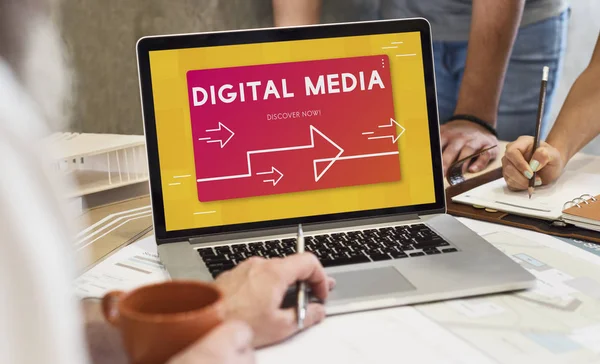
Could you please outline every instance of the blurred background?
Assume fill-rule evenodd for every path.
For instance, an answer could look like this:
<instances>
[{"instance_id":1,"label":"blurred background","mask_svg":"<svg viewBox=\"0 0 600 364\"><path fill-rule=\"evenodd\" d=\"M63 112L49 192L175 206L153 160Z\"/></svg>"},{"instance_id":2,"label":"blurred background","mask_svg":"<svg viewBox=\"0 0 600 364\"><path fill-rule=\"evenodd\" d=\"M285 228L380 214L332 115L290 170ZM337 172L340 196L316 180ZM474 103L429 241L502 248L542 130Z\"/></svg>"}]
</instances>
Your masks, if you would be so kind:
<instances>
[{"instance_id":1,"label":"blurred background","mask_svg":"<svg viewBox=\"0 0 600 364\"><path fill-rule=\"evenodd\" d=\"M95 133L144 134L141 116L135 52L135 43L141 36L154 34L196 32L246 28L269 27L273 25L271 0L64 0L62 10L63 31L77 75L76 107L74 112L73 131ZM572 83L587 64L600 29L600 0L571 0L572 9L566 61L556 98L552 108L555 117ZM324 2L322 22L353 21L377 0L340 0ZM590 153L600 154L600 139L597 139L584 150Z\"/></svg>"}]
</instances>

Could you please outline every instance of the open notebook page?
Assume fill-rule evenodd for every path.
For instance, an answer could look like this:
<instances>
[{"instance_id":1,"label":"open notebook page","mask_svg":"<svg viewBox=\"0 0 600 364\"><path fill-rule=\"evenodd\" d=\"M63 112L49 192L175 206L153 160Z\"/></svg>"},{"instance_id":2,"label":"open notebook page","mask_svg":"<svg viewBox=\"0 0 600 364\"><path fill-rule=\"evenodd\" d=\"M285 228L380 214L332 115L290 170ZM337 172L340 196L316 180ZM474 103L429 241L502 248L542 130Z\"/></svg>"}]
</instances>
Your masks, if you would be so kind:
<instances>
[{"instance_id":1,"label":"open notebook page","mask_svg":"<svg viewBox=\"0 0 600 364\"><path fill-rule=\"evenodd\" d=\"M560 220L562 214L563 206L566 202L585 194L595 195L600 194L600 174L596 174L566 171L556 182L548 186L536 187L533 196L529 200L527 191L514 192L509 190L503 178L485 184L452 198L453 202L471 205L478 205L504 212L548 220Z\"/></svg>"}]
</instances>

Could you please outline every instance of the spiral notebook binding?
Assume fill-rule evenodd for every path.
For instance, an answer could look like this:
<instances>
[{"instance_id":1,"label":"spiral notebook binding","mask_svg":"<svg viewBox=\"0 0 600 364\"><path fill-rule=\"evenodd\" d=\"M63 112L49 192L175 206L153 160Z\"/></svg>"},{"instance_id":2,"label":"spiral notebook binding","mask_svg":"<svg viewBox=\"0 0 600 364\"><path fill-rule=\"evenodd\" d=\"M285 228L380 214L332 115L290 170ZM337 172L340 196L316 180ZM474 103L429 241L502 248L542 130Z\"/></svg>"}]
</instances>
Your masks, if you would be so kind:
<instances>
[{"instance_id":1,"label":"spiral notebook binding","mask_svg":"<svg viewBox=\"0 0 600 364\"><path fill-rule=\"evenodd\" d=\"M593 196L589 194L584 194L579 197L574 199L567 202L563 205L563 210L565 210L572 207L582 208L582 205L589 205L590 203L597 202L597 199Z\"/></svg>"}]
</instances>

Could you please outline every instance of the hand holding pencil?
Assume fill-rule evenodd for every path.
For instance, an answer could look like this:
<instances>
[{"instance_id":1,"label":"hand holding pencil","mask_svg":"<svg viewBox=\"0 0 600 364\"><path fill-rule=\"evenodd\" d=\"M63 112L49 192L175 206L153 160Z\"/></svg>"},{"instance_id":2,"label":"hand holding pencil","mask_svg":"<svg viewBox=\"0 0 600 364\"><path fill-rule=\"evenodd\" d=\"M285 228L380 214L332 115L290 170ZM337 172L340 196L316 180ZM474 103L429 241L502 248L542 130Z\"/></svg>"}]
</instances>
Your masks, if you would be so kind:
<instances>
[{"instance_id":1,"label":"hand holding pencil","mask_svg":"<svg viewBox=\"0 0 600 364\"><path fill-rule=\"evenodd\" d=\"M553 182L559 177L564 167L565 162L562 157L560 151L553 146L541 140L541 124L544 112L546 99L546 90L549 73L548 67L544 67L542 73L542 77L537 115L535 136L523 136L512 142L507 145L505 155L502 160L503 175L509 189L516 191L528 190L529 199L531 198L536 187Z\"/></svg>"}]
</instances>

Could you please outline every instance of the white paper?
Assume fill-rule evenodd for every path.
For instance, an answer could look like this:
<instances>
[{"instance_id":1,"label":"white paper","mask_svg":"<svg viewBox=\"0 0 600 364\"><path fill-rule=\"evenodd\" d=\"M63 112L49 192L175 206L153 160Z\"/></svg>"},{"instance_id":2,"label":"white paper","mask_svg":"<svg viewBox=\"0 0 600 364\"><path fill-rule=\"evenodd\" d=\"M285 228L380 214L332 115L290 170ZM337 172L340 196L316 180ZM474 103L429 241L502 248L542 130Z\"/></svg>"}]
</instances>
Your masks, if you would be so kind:
<instances>
[{"instance_id":1,"label":"white paper","mask_svg":"<svg viewBox=\"0 0 600 364\"><path fill-rule=\"evenodd\" d=\"M458 312L463 315L469 318L480 318L492 316L501 314L506 311L503 307L491 301L484 299L472 299L470 300L456 300L448 302L449 306L453 308Z\"/></svg>"},{"instance_id":2,"label":"white paper","mask_svg":"<svg viewBox=\"0 0 600 364\"><path fill-rule=\"evenodd\" d=\"M83 274L75 281L75 290L77 295L82 298L87 297L101 297L108 292L114 290L122 290L127 291L143 285L159 282L169 279L169 275L164 267L160 262L158 255L154 252L143 249L134 244L123 248Z\"/></svg>"},{"instance_id":3,"label":"white paper","mask_svg":"<svg viewBox=\"0 0 600 364\"><path fill-rule=\"evenodd\" d=\"M472 205L480 205L497 210L520 215L540 218L548 220L559 220L565 203L586 194L596 195L600 194L600 174L596 174L577 172L565 172L558 181L553 184L536 188L533 196L530 200L526 191L513 192L509 190L503 178L499 179L480 186L457 196L451 199L455 202Z\"/></svg>"},{"instance_id":4,"label":"white paper","mask_svg":"<svg viewBox=\"0 0 600 364\"><path fill-rule=\"evenodd\" d=\"M600 325L593 325L574 331L570 338L574 341L594 352L600 354Z\"/></svg>"},{"instance_id":5,"label":"white paper","mask_svg":"<svg viewBox=\"0 0 600 364\"><path fill-rule=\"evenodd\" d=\"M447 332L444 328L423 316L412 307L397 308L329 317L321 324L281 344L257 352L257 364L316 364L320 363L327 364L335 363L356 364L375 363L379 364L396 363L437 363L454 364L471 363L484 364L494 362L457 337Z\"/></svg>"}]
</instances>

